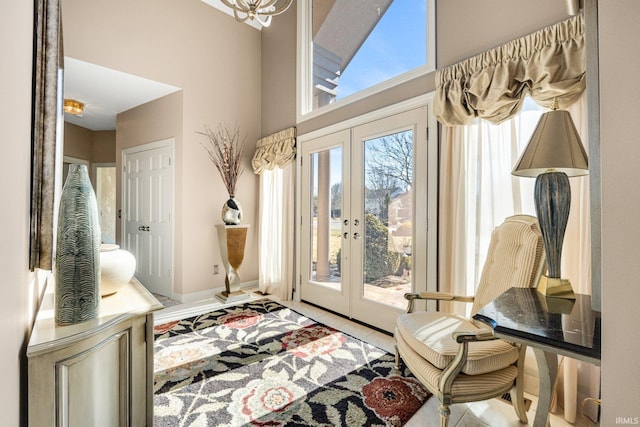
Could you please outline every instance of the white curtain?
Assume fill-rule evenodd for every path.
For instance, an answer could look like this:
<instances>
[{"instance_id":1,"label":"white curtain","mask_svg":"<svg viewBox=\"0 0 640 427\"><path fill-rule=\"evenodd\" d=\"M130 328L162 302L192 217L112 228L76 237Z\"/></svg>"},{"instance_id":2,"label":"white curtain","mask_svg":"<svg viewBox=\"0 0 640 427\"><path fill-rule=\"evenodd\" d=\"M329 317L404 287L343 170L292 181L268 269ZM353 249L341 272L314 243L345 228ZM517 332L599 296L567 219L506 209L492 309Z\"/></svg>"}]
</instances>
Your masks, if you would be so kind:
<instances>
[{"instance_id":1,"label":"white curtain","mask_svg":"<svg viewBox=\"0 0 640 427\"><path fill-rule=\"evenodd\" d=\"M533 200L534 179L511 176L511 170L525 147L543 111L532 102L526 101L522 112L497 126L481 119L468 126L444 127L441 147L440 250L440 290L460 295L473 295L484 263L491 231L508 216L520 213L535 215ZM572 201L569 221L564 241L562 260L563 277L569 278L575 291L584 294L591 294L589 191L588 176L571 178ZM561 366L557 390L559 402L564 408L565 420L575 423L579 403L586 397L597 397L599 393L599 367L569 358L560 358ZM568 109L583 140L583 145L588 148L585 94ZM468 315L469 307L459 303L441 304L442 310ZM590 413L591 418L595 419L595 413Z\"/></svg>"},{"instance_id":2,"label":"white curtain","mask_svg":"<svg viewBox=\"0 0 640 427\"><path fill-rule=\"evenodd\" d=\"M282 168L276 168L269 170L264 170L260 176L259 241L259 288L261 292L271 294L285 301L291 299L294 281L294 208L295 204L294 189L294 163L290 163Z\"/></svg>"},{"instance_id":3,"label":"white curtain","mask_svg":"<svg viewBox=\"0 0 640 427\"><path fill-rule=\"evenodd\" d=\"M295 128L289 128L258 140L252 163L255 173L260 174L259 225L259 290L264 293L273 295L284 301L291 299L294 285L294 216L295 200L294 191L295 173L293 161L295 157Z\"/></svg>"},{"instance_id":4,"label":"white curtain","mask_svg":"<svg viewBox=\"0 0 640 427\"><path fill-rule=\"evenodd\" d=\"M535 215L533 200L534 180L511 176L511 171L518 158L519 153L524 149L543 111L533 102L527 101L523 112L497 126L480 119L468 126L443 127L443 140L441 145L440 238L440 290L461 295L474 295L489 244L491 233L508 216L521 213ZM462 304L451 303L442 305L444 310L468 316L470 308Z\"/></svg>"}]
</instances>

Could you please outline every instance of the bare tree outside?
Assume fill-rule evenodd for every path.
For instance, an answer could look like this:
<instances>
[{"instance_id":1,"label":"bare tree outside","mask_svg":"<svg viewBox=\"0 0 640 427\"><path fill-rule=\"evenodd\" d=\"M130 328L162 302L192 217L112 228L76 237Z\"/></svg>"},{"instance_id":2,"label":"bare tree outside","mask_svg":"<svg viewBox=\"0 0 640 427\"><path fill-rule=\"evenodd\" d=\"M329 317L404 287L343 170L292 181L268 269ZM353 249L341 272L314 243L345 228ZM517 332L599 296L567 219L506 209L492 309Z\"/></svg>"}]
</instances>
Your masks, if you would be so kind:
<instances>
[{"instance_id":1,"label":"bare tree outside","mask_svg":"<svg viewBox=\"0 0 640 427\"><path fill-rule=\"evenodd\" d=\"M402 295L412 290L413 204L413 163L414 159L413 130L407 130L368 140L365 143L364 175L365 181L365 198L364 275L365 284L364 291L365 298L377 301L381 301L399 308L405 305Z\"/></svg>"},{"instance_id":2,"label":"bare tree outside","mask_svg":"<svg viewBox=\"0 0 640 427\"><path fill-rule=\"evenodd\" d=\"M413 131L404 131L373 140L367 141L366 161L367 165L365 197L369 203L369 211L375 214L383 223L388 224L388 212L389 204L394 196L408 191L412 188L413 174Z\"/></svg>"}]
</instances>

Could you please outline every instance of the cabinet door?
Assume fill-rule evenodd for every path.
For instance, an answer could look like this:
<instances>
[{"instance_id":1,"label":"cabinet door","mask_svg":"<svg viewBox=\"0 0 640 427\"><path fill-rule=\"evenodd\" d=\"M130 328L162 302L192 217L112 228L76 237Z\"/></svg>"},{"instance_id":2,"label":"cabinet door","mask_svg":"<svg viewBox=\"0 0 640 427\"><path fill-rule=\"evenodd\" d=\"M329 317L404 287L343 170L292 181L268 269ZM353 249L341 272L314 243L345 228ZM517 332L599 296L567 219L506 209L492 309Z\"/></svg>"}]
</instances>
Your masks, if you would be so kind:
<instances>
[{"instance_id":1,"label":"cabinet door","mask_svg":"<svg viewBox=\"0 0 640 427\"><path fill-rule=\"evenodd\" d=\"M72 342L61 343L61 347L43 351L29 357L28 379L29 383L29 427L74 427L129 426L136 427L148 425L152 422L152 342L147 343L145 329L152 326L151 315L140 315L78 334Z\"/></svg>"},{"instance_id":2,"label":"cabinet door","mask_svg":"<svg viewBox=\"0 0 640 427\"><path fill-rule=\"evenodd\" d=\"M90 425L96 427L127 426L129 417L129 403L130 329L112 335L97 345L85 351L62 360L56 363L56 377L58 406L58 413L57 417L59 426L83 426Z\"/></svg>"}]
</instances>

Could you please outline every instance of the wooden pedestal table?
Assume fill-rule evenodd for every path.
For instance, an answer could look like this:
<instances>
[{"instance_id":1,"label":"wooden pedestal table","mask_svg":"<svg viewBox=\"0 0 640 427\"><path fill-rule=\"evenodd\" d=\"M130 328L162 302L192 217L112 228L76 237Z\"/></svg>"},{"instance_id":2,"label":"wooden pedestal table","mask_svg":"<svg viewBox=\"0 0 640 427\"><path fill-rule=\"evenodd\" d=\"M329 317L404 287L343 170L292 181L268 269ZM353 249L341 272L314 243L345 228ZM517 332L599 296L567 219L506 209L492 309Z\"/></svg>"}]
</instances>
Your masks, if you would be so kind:
<instances>
[{"instance_id":1,"label":"wooden pedestal table","mask_svg":"<svg viewBox=\"0 0 640 427\"><path fill-rule=\"evenodd\" d=\"M225 283L225 290L215 296L223 302L233 302L244 299L250 296L240 290L240 279L238 270L243 261L247 232L250 225L228 225L220 224L216 225L222 261L226 272Z\"/></svg>"}]
</instances>

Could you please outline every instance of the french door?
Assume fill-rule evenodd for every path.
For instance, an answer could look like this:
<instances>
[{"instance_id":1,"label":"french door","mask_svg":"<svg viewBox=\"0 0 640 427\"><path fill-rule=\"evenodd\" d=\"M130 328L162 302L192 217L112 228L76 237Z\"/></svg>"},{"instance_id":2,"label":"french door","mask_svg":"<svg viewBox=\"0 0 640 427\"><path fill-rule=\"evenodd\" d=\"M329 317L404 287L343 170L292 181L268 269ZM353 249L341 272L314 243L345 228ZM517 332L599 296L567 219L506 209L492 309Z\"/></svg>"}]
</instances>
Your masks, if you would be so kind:
<instances>
[{"instance_id":1,"label":"french door","mask_svg":"<svg viewBox=\"0 0 640 427\"><path fill-rule=\"evenodd\" d=\"M407 306L403 296L406 292L426 290L427 264L427 107L422 107L301 143L301 190L300 263L301 299L387 331L392 331L397 317Z\"/></svg>"},{"instance_id":2,"label":"french door","mask_svg":"<svg viewBox=\"0 0 640 427\"><path fill-rule=\"evenodd\" d=\"M170 297L172 296L172 218L173 196L173 139L131 148L123 151L123 194L122 213L123 247L136 257L136 268L135 277L151 292Z\"/></svg>"}]
</instances>

